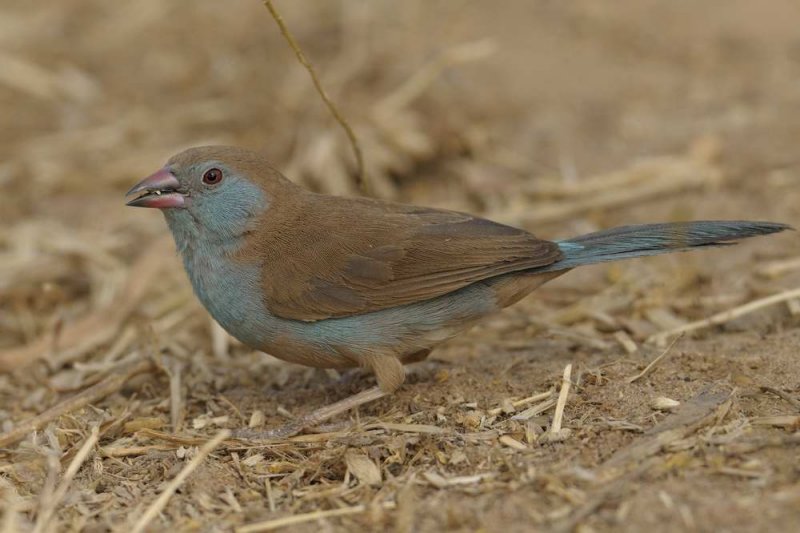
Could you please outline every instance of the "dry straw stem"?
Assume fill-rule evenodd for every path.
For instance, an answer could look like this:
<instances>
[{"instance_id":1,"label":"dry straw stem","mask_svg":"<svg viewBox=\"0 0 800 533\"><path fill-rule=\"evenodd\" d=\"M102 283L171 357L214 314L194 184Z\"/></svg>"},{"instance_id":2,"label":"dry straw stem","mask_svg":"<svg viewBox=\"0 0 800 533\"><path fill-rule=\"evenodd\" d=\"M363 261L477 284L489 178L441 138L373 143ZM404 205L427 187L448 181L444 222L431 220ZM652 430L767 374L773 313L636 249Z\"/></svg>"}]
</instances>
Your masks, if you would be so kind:
<instances>
[{"instance_id":1,"label":"dry straw stem","mask_svg":"<svg viewBox=\"0 0 800 533\"><path fill-rule=\"evenodd\" d=\"M167 486L155 501L151 504L132 529L132 533L141 533L149 524L166 506L169 500L179 487L213 450L217 448L224 440L230 436L230 430L223 429L201 447L196 454Z\"/></svg>"},{"instance_id":2,"label":"dry straw stem","mask_svg":"<svg viewBox=\"0 0 800 533\"><path fill-rule=\"evenodd\" d=\"M771 386L761 386L760 390L764 392L768 392L774 394L787 402L800 412L800 401L783 391Z\"/></svg>"},{"instance_id":3,"label":"dry straw stem","mask_svg":"<svg viewBox=\"0 0 800 533\"><path fill-rule=\"evenodd\" d=\"M765 307L797 298L800 298L800 288L788 290L766 297L752 301L716 314L708 318L683 325L673 329L655 334L648 338L646 342L655 344L662 347L670 337L681 334L698 330L717 325L720 325L756 311Z\"/></svg>"},{"instance_id":4,"label":"dry straw stem","mask_svg":"<svg viewBox=\"0 0 800 533\"><path fill-rule=\"evenodd\" d=\"M363 513L369 511L372 506L361 504L355 506L329 510L317 511L260 522L251 524L234 529L236 533L255 533L269 531L297 525L322 519L345 516ZM379 505L383 510L393 510L397 505L393 502L386 502Z\"/></svg>"},{"instance_id":5,"label":"dry straw stem","mask_svg":"<svg viewBox=\"0 0 800 533\"><path fill-rule=\"evenodd\" d=\"M624 330L619 330L614 333L615 338L625 350L628 354L632 354L638 351L638 346Z\"/></svg>"},{"instance_id":6,"label":"dry straw stem","mask_svg":"<svg viewBox=\"0 0 800 533\"><path fill-rule=\"evenodd\" d=\"M457 64L475 61L489 57L497 50L497 46L493 39L483 39L465 43L448 48L434 59L427 63L390 94L381 100L375 107L375 113L384 118L396 113L407 106L424 92L445 69Z\"/></svg>"},{"instance_id":7,"label":"dry straw stem","mask_svg":"<svg viewBox=\"0 0 800 533\"><path fill-rule=\"evenodd\" d=\"M43 100L56 100L64 88L64 84L58 75L24 58L3 52L0 56L0 85L5 85Z\"/></svg>"},{"instance_id":8,"label":"dry straw stem","mask_svg":"<svg viewBox=\"0 0 800 533\"><path fill-rule=\"evenodd\" d=\"M777 415L773 416L768 416L756 417L750 420L751 425L761 425L777 427L796 430L800 428L800 415Z\"/></svg>"},{"instance_id":9,"label":"dry straw stem","mask_svg":"<svg viewBox=\"0 0 800 533\"><path fill-rule=\"evenodd\" d=\"M556 400L549 398L542 402L514 415L511 419L518 421L524 421L545 412L556 405Z\"/></svg>"},{"instance_id":10,"label":"dry straw stem","mask_svg":"<svg viewBox=\"0 0 800 533\"><path fill-rule=\"evenodd\" d=\"M98 426L94 426L90 434L73 459L67 469L60 483L50 499L44 502L44 507L40 511L33 533L39 533L46 531L56 509L65 496L74 477L89 455L99 438L99 430Z\"/></svg>"},{"instance_id":11,"label":"dry straw stem","mask_svg":"<svg viewBox=\"0 0 800 533\"><path fill-rule=\"evenodd\" d=\"M475 485L485 481L490 480L496 477L497 473L493 472L464 476L450 477L446 478L439 474L433 471L423 473L423 477L434 487L438 489L445 489L449 487L471 485ZM528 449L521 443L514 441L525 450Z\"/></svg>"},{"instance_id":12,"label":"dry straw stem","mask_svg":"<svg viewBox=\"0 0 800 533\"><path fill-rule=\"evenodd\" d=\"M100 382L56 405L43 413L25 421L12 430L0 435L0 448L7 446L21 440L31 432L40 429L50 422L66 414L80 409L117 391L133 376L153 370L156 366L149 360L144 360L134 363L121 371L104 379Z\"/></svg>"},{"instance_id":13,"label":"dry straw stem","mask_svg":"<svg viewBox=\"0 0 800 533\"><path fill-rule=\"evenodd\" d=\"M554 389L514 401L509 402L515 408L532 403L548 399L553 395ZM491 416L496 416L503 412L504 407L497 407L486 412Z\"/></svg>"},{"instance_id":14,"label":"dry straw stem","mask_svg":"<svg viewBox=\"0 0 800 533\"><path fill-rule=\"evenodd\" d=\"M632 377L626 378L626 382L630 384L636 381L649 374L658 363L670 352L672 348L676 343L683 335L681 334L673 339L669 346L663 350L661 354L652 361L638 374Z\"/></svg>"},{"instance_id":15,"label":"dry straw stem","mask_svg":"<svg viewBox=\"0 0 800 533\"><path fill-rule=\"evenodd\" d=\"M176 433L178 432L183 421L184 411L183 404L184 406L183 396L181 390L181 374L183 366L178 360L171 363L173 364L165 363L162 368L168 377L170 385L170 418L172 431Z\"/></svg>"},{"instance_id":16,"label":"dry straw stem","mask_svg":"<svg viewBox=\"0 0 800 533\"><path fill-rule=\"evenodd\" d=\"M126 284L110 304L73 323L65 325L57 336L45 335L27 346L0 351L0 371L11 371L23 368L48 355L56 366L78 358L90 351L111 341L120 329L123 323L153 285L152 281L165 264L163 258L169 254L170 239L164 238L150 244L148 252L142 255L132 267ZM54 343L56 347L55 353L53 349Z\"/></svg>"},{"instance_id":17,"label":"dry straw stem","mask_svg":"<svg viewBox=\"0 0 800 533\"><path fill-rule=\"evenodd\" d=\"M562 431L562 425L563 415L571 385L571 381L572 363L566 365L563 374L562 383L557 402L552 424L546 440L556 441L563 440L565 435Z\"/></svg>"},{"instance_id":18,"label":"dry straw stem","mask_svg":"<svg viewBox=\"0 0 800 533\"><path fill-rule=\"evenodd\" d=\"M654 158L636 164L622 171L623 176L601 175L597 179L609 179L622 180L625 176L630 182L628 186L599 190L593 194L570 197L568 201L560 200L555 202L538 204L536 210L527 209L516 217L520 223L531 225L559 221L607 209L615 208L684 191L702 188L719 182L721 178L720 170L708 162L691 155L685 156ZM509 218L499 213L498 217Z\"/></svg>"},{"instance_id":19,"label":"dry straw stem","mask_svg":"<svg viewBox=\"0 0 800 533\"><path fill-rule=\"evenodd\" d=\"M759 267L755 272L759 275L770 279L779 277L789 272L796 270L800 270L800 257L795 257L793 258L778 260L767 263Z\"/></svg>"},{"instance_id":20,"label":"dry straw stem","mask_svg":"<svg viewBox=\"0 0 800 533\"><path fill-rule=\"evenodd\" d=\"M359 188L366 195L370 194L369 186L367 182L362 152L354 132L347 121L326 93L313 67L297 43L280 15L270 0L264 0L264 4L279 27L282 34L295 53L298 60L307 70L318 93L334 117L344 130L350 142L356 159L358 172L356 177Z\"/></svg>"}]
</instances>

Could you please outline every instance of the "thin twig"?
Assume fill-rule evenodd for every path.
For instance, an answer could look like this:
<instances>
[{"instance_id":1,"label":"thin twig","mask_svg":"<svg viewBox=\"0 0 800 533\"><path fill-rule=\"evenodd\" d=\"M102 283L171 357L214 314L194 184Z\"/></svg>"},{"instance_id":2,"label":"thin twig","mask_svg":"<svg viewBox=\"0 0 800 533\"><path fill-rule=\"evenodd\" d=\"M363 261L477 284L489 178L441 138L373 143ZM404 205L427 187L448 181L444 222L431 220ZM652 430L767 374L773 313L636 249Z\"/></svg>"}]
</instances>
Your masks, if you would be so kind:
<instances>
[{"instance_id":1,"label":"thin twig","mask_svg":"<svg viewBox=\"0 0 800 533\"><path fill-rule=\"evenodd\" d=\"M369 185L366 178L362 152L354 132L347 121L326 93L313 67L295 40L281 16L273 5L271 0L263 0L264 4L277 24L282 34L295 53L298 60L307 70L318 93L334 117L344 130L350 142L356 159L358 171L356 177L357 183L361 191L366 195L370 195Z\"/></svg>"},{"instance_id":2,"label":"thin twig","mask_svg":"<svg viewBox=\"0 0 800 533\"><path fill-rule=\"evenodd\" d=\"M632 377L626 378L626 382L630 384L640 379L650 373L655 366L668 354L679 339L683 337L683 333L674 338L670 344L665 349L638 374Z\"/></svg>"},{"instance_id":3,"label":"thin twig","mask_svg":"<svg viewBox=\"0 0 800 533\"><path fill-rule=\"evenodd\" d=\"M622 190L609 190L586 196L577 197L567 202L563 201L543 203L534 211L529 210L519 213L495 213L490 215L502 220L514 221L515 223L532 225L568 219L588 213L641 202L684 191L705 187L719 180L719 170L706 164L702 164L687 157L683 158L662 158L635 165L622 172L645 173L651 178L641 183L632 185Z\"/></svg>"},{"instance_id":4,"label":"thin twig","mask_svg":"<svg viewBox=\"0 0 800 533\"><path fill-rule=\"evenodd\" d=\"M800 269L800 257L794 257L792 258L772 261L761 266L756 269L756 274L771 279L779 277L789 272Z\"/></svg>"},{"instance_id":5,"label":"thin twig","mask_svg":"<svg viewBox=\"0 0 800 533\"><path fill-rule=\"evenodd\" d=\"M655 334L648 338L647 342L653 343L657 345L662 345L672 336L705 328L726 323L740 317L751 313L765 307L789 300L800 297L800 288L788 290L766 297L752 301L716 314L708 318L686 324L676 328Z\"/></svg>"},{"instance_id":6,"label":"thin twig","mask_svg":"<svg viewBox=\"0 0 800 533\"><path fill-rule=\"evenodd\" d=\"M12 430L0 435L0 447L4 447L23 439L27 435L63 415L86 406L118 390L132 377L138 374L150 371L155 367L150 360L142 360L130 366L123 371L110 376L98 383L76 395L71 397L40 414L23 422L19 426Z\"/></svg>"},{"instance_id":7,"label":"thin twig","mask_svg":"<svg viewBox=\"0 0 800 533\"><path fill-rule=\"evenodd\" d=\"M770 386L761 386L760 390L764 392L769 392L781 398L792 405L796 409L800 412L800 401L788 394L774 387Z\"/></svg>"},{"instance_id":8,"label":"thin twig","mask_svg":"<svg viewBox=\"0 0 800 533\"><path fill-rule=\"evenodd\" d=\"M551 390L533 395L516 401L511 402L511 405L516 408L525 405L547 399L553 395L555 389L551 389ZM494 416L498 415L503 412L503 407L498 407L488 410L487 412L490 416Z\"/></svg>"},{"instance_id":9,"label":"thin twig","mask_svg":"<svg viewBox=\"0 0 800 533\"><path fill-rule=\"evenodd\" d=\"M355 506L329 510L315 511L303 514L284 517L251 524L235 529L235 533L256 533L270 531L288 526L292 526L325 518L344 516L363 513L369 510L372 506L361 504ZM393 502L386 502L380 505L384 510L393 510L397 505Z\"/></svg>"},{"instance_id":10,"label":"thin twig","mask_svg":"<svg viewBox=\"0 0 800 533\"><path fill-rule=\"evenodd\" d=\"M510 420L525 421L533 417L545 412L556 405L556 400L548 399L514 415Z\"/></svg>"},{"instance_id":11,"label":"thin twig","mask_svg":"<svg viewBox=\"0 0 800 533\"><path fill-rule=\"evenodd\" d=\"M151 504L132 529L132 533L141 533L148 525L165 507L171 497L186 479L218 445L231 435L228 429L223 429L201 447L196 454L167 486L155 501Z\"/></svg>"},{"instance_id":12,"label":"thin twig","mask_svg":"<svg viewBox=\"0 0 800 533\"><path fill-rule=\"evenodd\" d=\"M170 385L170 414L171 426L174 433L178 433L183 419L183 397L181 391L181 372L183 367L181 363L176 360L168 374Z\"/></svg>"},{"instance_id":13,"label":"thin twig","mask_svg":"<svg viewBox=\"0 0 800 533\"><path fill-rule=\"evenodd\" d=\"M39 515L33 533L39 533L46 531L56 509L63 499L74 477L87 458L97 442L99 437L99 426L94 426L89 435L69 465L61 481L55 491L52 497L45 502L45 507Z\"/></svg>"},{"instance_id":14,"label":"thin twig","mask_svg":"<svg viewBox=\"0 0 800 533\"><path fill-rule=\"evenodd\" d=\"M570 362L564 369L561 387L557 401L553 421L547 439L554 441L562 440L565 436L562 432L562 425L563 415L571 385L571 377L572 365Z\"/></svg>"},{"instance_id":15,"label":"thin twig","mask_svg":"<svg viewBox=\"0 0 800 533\"><path fill-rule=\"evenodd\" d=\"M490 56L499 48L493 39L484 38L479 40L460 44L449 48L424 65L391 93L382 99L375 107L376 112L381 115L388 116L405 107L423 93L440 74L444 70L453 65L482 59Z\"/></svg>"}]
</instances>

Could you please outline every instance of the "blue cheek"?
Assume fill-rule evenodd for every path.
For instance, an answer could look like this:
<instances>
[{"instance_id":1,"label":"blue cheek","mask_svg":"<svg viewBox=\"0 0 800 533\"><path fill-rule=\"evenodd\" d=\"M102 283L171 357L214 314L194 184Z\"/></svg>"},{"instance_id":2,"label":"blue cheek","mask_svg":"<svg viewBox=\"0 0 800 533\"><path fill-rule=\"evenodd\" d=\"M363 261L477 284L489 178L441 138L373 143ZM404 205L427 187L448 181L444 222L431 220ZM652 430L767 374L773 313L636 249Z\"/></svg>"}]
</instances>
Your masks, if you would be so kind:
<instances>
[{"instance_id":1,"label":"blue cheek","mask_svg":"<svg viewBox=\"0 0 800 533\"><path fill-rule=\"evenodd\" d=\"M257 186L249 182L235 178L231 178L214 188L193 196L189 209L191 213L209 232L215 234L219 239L233 238L240 235L246 231L253 218L264 212L268 207L268 202L262 190Z\"/></svg>"}]
</instances>

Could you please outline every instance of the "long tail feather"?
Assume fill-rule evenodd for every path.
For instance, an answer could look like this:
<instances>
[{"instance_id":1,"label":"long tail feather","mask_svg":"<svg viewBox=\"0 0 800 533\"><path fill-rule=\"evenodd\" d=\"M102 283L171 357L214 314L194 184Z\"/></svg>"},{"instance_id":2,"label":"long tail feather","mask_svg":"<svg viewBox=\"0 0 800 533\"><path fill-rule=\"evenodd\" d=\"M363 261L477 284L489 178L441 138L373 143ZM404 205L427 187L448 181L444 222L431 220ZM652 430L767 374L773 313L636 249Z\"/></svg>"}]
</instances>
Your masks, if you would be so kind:
<instances>
[{"instance_id":1,"label":"long tail feather","mask_svg":"<svg viewBox=\"0 0 800 533\"><path fill-rule=\"evenodd\" d=\"M536 270L542 272L563 270L589 264L696 249L706 247L733 245L735 240L774 233L793 228L785 224L766 222L738 221L696 221L689 222L639 225L625 226L597 232L557 242L564 256L560 261Z\"/></svg>"}]
</instances>

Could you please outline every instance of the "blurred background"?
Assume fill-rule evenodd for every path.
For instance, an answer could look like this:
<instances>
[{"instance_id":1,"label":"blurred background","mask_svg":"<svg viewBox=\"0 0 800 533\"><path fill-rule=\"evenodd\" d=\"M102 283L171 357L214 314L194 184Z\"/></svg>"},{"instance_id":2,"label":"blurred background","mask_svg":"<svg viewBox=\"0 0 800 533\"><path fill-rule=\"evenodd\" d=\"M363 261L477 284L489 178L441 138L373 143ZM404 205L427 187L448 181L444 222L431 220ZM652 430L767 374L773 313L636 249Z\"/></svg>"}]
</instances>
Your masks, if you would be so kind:
<instances>
[{"instance_id":1,"label":"blurred background","mask_svg":"<svg viewBox=\"0 0 800 533\"><path fill-rule=\"evenodd\" d=\"M711 218L769 219L800 226L800 4L795 0L570 0L275 1L331 97L356 131L376 195L387 199L469 211L528 229L545 238L557 238L619 224ZM193 298L159 213L124 207L124 191L182 149L199 144L236 144L265 152L288 177L317 191L358 195L352 150L261 2L254 0L138 0L134 2L3 0L0 13L0 368L31 370L30 374L0 375L0 421L4 430L149 351L141 331L154 332L164 353L186 366L190 413L213 412L197 396L256 381L240 409L265 401L264 386L289 387L280 401L301 411L313 407L304 388L292 393L291 384L320 386L330 395L319 375L290 366L279 371L251 353L232 363L229 351L244 352L213 325ZM635 347L649 335L800 284L797 234L758 240L733 249L593 268L571 274L441 353L441 360L489 373L506 364L513 347L502 343L506 331L537 331L569 346L563 357L603 358L620 349L613 334L622 330ZM757 332L723 346L735 352L762 333L792 328L797 305L740 324L731 330ZM780 339L771 349L783 366L771 368L778 380L796 374L796 335ZM136 390L150 416L168 418L163 390L139 386ZM536 359L541 371L515 376L540 385L545 371L559 377L564 360ZM35 495L44 473L24 477L17 489ZM78 432L57 433L64 446L76 444ZM94 413L69 422L85 433ZM542 359L550 341L531 341ZM462 385L452 382L443 388L454 396ZM125 399L103 404L111 413ZM172 415L172 431L183 427Z\"/></svg>"}]
</instances>

